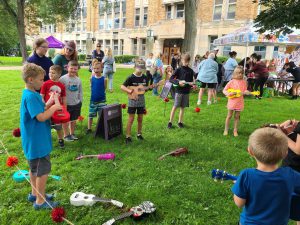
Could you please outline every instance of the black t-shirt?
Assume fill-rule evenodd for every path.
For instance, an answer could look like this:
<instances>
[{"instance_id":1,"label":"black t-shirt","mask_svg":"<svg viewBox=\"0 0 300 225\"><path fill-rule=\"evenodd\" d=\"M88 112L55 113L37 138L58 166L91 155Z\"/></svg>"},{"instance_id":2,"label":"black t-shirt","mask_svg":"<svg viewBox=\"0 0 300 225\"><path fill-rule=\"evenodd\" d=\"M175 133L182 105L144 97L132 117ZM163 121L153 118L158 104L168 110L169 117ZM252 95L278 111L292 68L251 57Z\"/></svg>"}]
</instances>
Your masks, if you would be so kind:
<instances>
[{"instance_id":1,"label":"black t-shirt","mask_svg":"<svg viewBox=\"0 0 300 225\"><path fill-rule=\"evenodd\" d=\"M290 68L292 67L286 69L286 71L290 73L294 76L295 80L295 82L300 82L300 67L298 67Z\"/></svg>"},{"instance_id":2,"label":"black t-shirt","mask_svg":"<svg viewBox=\"0 0 300 225\"><path fill-rule=\"evenodd\" d=\"M94 58L98 60L100 63L104 57L104 53L101 49L99 55L95 49L92 54L92 58L94 59Z\"/></svg>"},{"instance_id":3,"label":"black t-shirt","mask_svg":"<svg viewBox=\"0 0 300 225\"><path fill-rule=\"evenodd\" d=\"M146 75L144 74L143 74L140 76L136 76L135 74L131 74L131 75L127 77L127 78L123 84L123 85L127 87L128 86L140 86L138 85L148 86L149 81Z\"/></svg>"},{"instance_id":4,"label":"black t-shirt","mask_svg":"<svg viewBox=\"0 0 300 225\"><path fill-rule=\"evenodd\" d=\"M295 153L289 148L288 151L288 155L284 158L282 162L282 166L288 166L299 172L300 172L300 155L298 155ZM295 129L293 133L291 133L288 137L295 142L296 142L297 138L297 135L300 134L300 124L299 122Z\"/></svg>"},{"instance_id":5,"label":"black t-shirt","mask_svg":"<svg viewBox=\"0 0 300 225\"><path fill-rule=\"evenodd\" d=\"M187 82L193 82L194 76L194 72L190 67L182 66L178 68L177 68L172 76L171 75L170 82L177 85L180 83L178 82L183 80ZM176 93L184 94L188 94L190 91L191 86L190 85L186 85L182 87L178 86L175 90Z\"/></svg>"}]
</instances>

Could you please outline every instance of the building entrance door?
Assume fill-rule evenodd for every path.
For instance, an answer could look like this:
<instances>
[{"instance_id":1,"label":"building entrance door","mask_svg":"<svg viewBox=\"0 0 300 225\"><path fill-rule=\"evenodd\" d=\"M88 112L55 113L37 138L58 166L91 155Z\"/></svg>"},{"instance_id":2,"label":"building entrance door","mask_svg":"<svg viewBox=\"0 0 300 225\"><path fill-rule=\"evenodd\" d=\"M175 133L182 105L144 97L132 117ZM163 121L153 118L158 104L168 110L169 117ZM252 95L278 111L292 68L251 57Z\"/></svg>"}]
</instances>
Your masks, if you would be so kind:
<instances>
[{"instance_id":1,"label":"building entrance door","mask_svg":"<svg viewBox=\"0 0 300 225\"><path fill-rule=\"evenodd\" d=\"M172 57L175 56L173 55L180 52L180 47L164 47L163 54L163 63L169 65L171 64Z\"/></svg>"}]
</instances>

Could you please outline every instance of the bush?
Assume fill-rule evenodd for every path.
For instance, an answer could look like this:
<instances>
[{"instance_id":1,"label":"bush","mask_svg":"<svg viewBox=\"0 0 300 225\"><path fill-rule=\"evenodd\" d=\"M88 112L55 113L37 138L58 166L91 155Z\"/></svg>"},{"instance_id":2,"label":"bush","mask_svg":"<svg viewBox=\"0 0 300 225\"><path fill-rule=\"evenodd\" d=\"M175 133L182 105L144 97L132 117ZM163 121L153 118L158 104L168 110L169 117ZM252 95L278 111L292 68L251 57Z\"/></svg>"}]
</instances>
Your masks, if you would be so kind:
<instances>
[{"instance_id":1,"label":"bush","mask_svg":"<svg viewBox=\"0 0 300 225\"><path fill-rule=\"evenodd\" d=\"M51 48L52 49L49 49L48 53L49 57L51 57L53 59L55 55L55 49Z\"/></svg>"},{"instance_id":2,"label":"bush","mask_svg":"<svg viewBox=\"0 0 300 225\"><path fill-rule=\"evenodd\" d=\"M225 56L217 56L217 62L220 64L222 64L222 62L226 62L229 57Z\"/></svg>"},{"instance_id":3,"label":"bush","mask_svg":"<svg viewBox=\"0 0 300 225\"><path fill-rule=\"evenodd\" d=\"M137 57L136 55L121 55L119 56L114 56L116 64L117 63L128 63L133 62L131 61Z\"/></svg>"},{"instance_id":4,"label":"bush","mask_svg":"<svg viewBox=\"0 0 300 225\"><path fill-rule=\"evenodd\" d=\"M85 61L86 59L86 55L84 54L79 54L78 57L78 61Z\"/></svg>"}]
</instances>

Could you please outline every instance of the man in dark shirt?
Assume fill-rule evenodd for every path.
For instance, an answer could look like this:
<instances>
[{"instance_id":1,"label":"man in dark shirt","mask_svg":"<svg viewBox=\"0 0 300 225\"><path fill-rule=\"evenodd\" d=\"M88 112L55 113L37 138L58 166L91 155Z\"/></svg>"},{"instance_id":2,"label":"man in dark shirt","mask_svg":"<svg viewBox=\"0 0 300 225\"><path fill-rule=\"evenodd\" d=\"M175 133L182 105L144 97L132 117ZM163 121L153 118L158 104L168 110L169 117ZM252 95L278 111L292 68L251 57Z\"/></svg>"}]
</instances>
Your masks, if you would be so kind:
<instances>
[{"instance_id":1,"label":"man in dark shirt","mask_svg":"<svg viewBox=\"0 0 300 225\"><path fill-rule=\"evenodd\" d=\"M292 100L296 100L298 96L298 93L300 85L300 67L297 67L294 62L290 62L285 64L283 70L284 68L285 72L282 72L281 75L285 75L289 73L291 73L292 74L294 78L293 82L292 91L293 93Z\"/></svg>"}]
</instances>

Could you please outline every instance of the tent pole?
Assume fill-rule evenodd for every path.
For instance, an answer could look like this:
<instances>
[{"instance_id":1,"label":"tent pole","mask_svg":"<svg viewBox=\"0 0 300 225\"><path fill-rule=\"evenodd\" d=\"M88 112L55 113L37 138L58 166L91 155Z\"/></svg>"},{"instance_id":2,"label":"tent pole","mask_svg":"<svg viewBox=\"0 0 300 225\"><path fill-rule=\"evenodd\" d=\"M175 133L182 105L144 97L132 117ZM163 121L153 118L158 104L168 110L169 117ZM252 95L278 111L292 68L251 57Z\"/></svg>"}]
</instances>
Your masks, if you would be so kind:
<instances>
[{"instance_id":1,"label":"tent pole","mask_svg":"<svg viewBox=\"0 0 300 225\"><path fill-rule=\"evenodd\" d=\"M247 42L246 47L246 55L244 63L244 74L245 76L246 64L246 60L247 62L246 58L247 58L249 53L248 50L248 46L249 42Z\"/></svg>"}]
</instances>

